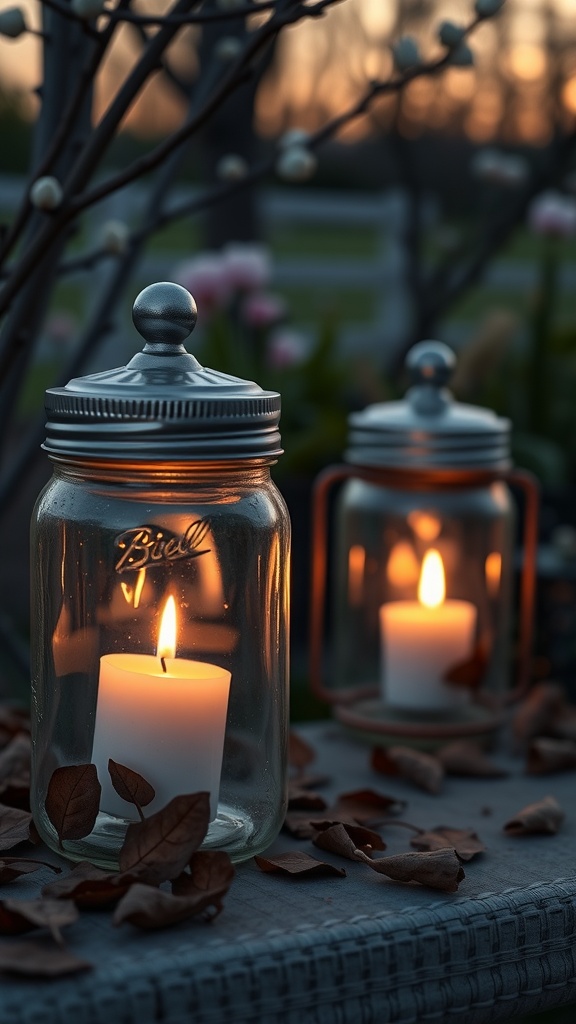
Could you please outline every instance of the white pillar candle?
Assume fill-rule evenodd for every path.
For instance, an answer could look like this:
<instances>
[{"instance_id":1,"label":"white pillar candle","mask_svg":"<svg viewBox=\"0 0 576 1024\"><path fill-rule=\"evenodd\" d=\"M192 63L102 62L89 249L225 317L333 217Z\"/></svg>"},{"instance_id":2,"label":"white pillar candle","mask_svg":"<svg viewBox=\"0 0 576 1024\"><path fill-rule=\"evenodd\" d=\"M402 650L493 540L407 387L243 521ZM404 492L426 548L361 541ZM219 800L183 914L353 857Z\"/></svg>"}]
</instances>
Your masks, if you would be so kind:
<instances>
[{"instance_id":1,"label":"white pillar candle","mask_svg":"<svg viewBox=\"0 0 576 1024\"><path fill-rule=\"evenodd\" d=\"M468 692L446 683L444 678L447 671L473 654L477 612L472 602L460 600L444 600L444 577L441 559L438 551L429 551L424 559L419 590L419 600L388 602L380 607L382 697L387 705L410 710L430 711L454 709L466 704L470 698Z\"/></svg>"},{"instance_id":2,"label":"white pillar candle","mask_svg":"<svg viewBox=\"0 0 576 1024\"><path fill-rule=\"evenodd\" d=\"M155 788L156 796L145 812L153 813L178 794L206 791L210 793L211 819L216 817L231 675L227 670L213 664L173 657L175 644L162 638L162 627L157 657L132 653L103 655L100 660L100 674L92 761L96 766L102 787L101 810L114 815L133 817L133 808L116 793L111 783L107 767L109 757L141 774Z\"/></svg>"}]
</instances>

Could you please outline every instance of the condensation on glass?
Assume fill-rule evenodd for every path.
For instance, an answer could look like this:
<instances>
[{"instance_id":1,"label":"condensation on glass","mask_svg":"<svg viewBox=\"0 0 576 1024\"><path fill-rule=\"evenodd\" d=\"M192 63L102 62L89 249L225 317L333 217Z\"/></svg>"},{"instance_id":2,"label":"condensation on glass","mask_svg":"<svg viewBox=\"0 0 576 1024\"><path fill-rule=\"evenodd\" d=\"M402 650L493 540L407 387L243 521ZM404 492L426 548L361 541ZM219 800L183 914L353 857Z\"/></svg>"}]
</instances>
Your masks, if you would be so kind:
<instances>
[{"instance_id":1,"label":"condensation on glass","mask_svg":"<svg viewBox=\"0 0 576 1024\"><path fill-rule=\"evenodd\" d=\"M32 525L33 815L43 840L58 849L58 838L45 809L46 790L57 767L95 763L102 788L100 811L90 836L63 841L65 855L114 867L129 822L138 820L137 809L117 795L108 772L108 758L141 774L157 792L144 813L152 813L176 795L209 791L212 818L203 848L224 849L237 861L264 850L277 835L285 813L288 715L288 579L290 527L286 506L269 473L279 454L279 395L201 366L180 344L195 321L192 297L174 285L154 285L142 292L134 306L134 320L148 344L126 367L80 379L47 393L47 451L54 465L53 477L38 499Z\"/></svg>"}]
</instances>

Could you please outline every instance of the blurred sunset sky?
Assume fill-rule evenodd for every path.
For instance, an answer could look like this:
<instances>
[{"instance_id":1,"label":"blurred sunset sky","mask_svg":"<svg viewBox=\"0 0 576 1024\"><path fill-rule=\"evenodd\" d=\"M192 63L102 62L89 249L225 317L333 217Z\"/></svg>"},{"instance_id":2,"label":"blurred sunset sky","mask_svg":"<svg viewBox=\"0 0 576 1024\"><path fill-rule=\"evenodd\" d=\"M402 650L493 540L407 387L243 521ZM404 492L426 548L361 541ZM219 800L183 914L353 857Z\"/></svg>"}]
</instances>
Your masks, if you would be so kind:
<instances>
[{"instance_id":1,"label":"blurred sunset sky","mask_svg":"<svg viewBox=\"0 0 576 1024\"><path fill-rule=\"evenodd\" d=\"M397 118L403 134L414 137L428 130L465 135L479 144L491 140L542 145L549 140L554 125L572 122L576 113L576 0L508 0L501 15L481 25L469 41L476 57L475 68L451 69L436 79L419 78L406 89ZM474 4L456 0L345 0L331 9L326 17L297 25L282 34L273 64L259 91L256 128L263 136L272 136L291 127L316 128L324 118L345 108L361 94L367 78L387 78L391 68L390 43L402 33L415 36L425 57L442 52L436 38L436 28L443 18L465 24ZM0 81L4 88L24 91L26 112L33 118L36 100L30 91L40 81L40 38L29 34L17 40L0 39ZM182 103L158 77L148 86L127 119L132 130L140 135L159 135L176 126L185 112ZM139 46L129 27L121 29L97 84L97 109L102 110L130 67ZM374 109L371 115L348 126L344 137L352 140L386 127L396 100L387 99ZM173 47L172 58L180 73L193 78L197 71L194 28L185 31ZM31 0L21 0L30 25L39 29L39 5ZM156 12L164 8L151 0L137 5L139 11ZM14 5L14 0L0 3L0 10Z\"/></svg>"}]
</instances>

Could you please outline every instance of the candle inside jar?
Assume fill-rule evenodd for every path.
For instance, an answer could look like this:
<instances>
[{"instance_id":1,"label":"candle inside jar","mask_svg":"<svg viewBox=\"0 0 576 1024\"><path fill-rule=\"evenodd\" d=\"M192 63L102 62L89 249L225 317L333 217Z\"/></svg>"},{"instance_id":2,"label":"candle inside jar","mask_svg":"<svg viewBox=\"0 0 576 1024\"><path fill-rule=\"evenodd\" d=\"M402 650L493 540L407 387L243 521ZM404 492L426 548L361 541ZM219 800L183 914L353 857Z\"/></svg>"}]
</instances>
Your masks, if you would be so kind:
<instances>
[{"instance_id":1,"label":"candle inside jar","mask_svg":"<svg viewBox=\"0 0 576 1024\"><path fill-rule=\"evenodd\" d=\"M92 758L102 785L101 811L123 817L134 817L134 808L117 794L112 785L108 771L109 758L141 774L155 789L156 797L145 811L152 813L164 806L176 795L205 791L210 793L211 821L216 817L231 676L230 672L213 664L176 657L176 620L174 599L169 597L162 618L156 656L133 653L108 654L101 657L97 708Z\"/></svg>"},{"instance_id":2,"label":"candle inside jar","mask_svg":"<svg viewBox=\"0 0 576 1024\"><path fill-rule=\"evenodd\" d=\"M418 592L418 601L398 601L385 603L380 609L381 651L381 675L382 697L387 705L408 710L430 711L456 709L469 702L469 695L467 691L451 685L445 681L446 673L456 665L470 657L473 651L477 616L477 610L471 602L445 598L445 582L443 565L439 551L429 550L424 558Z\"/></svg>"}]
</instances>

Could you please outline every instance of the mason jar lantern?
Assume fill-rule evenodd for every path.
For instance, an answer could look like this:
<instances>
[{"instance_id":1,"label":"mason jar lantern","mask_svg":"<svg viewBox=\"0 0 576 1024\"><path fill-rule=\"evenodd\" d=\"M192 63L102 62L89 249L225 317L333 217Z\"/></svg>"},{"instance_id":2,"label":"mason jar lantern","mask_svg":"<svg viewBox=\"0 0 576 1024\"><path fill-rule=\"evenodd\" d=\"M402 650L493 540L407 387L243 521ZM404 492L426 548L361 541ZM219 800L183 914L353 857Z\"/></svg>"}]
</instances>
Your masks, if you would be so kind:
<instances>
[{"instance_id":1,"label":"mason jar lantern","mask_svg":"<svg viewBox=\"0 0 576 1024\"><path fill-rule=\"evenodd\" d=\"M316 481L313 510L310 676L317 696L334 704L336 717L352 730L381 744L405 741L426 747L462 737L490 738L501 722L506 703L525 689L528 680L534 597L538 491L530 474L511 470L509 421L488 410L455 402L446 386L455 362L454 353L443 343L427 341L414 346L406 360L413 383L404 400L373 405L350 416L346 465L327 468ZM524 495L524 533L516 650L512 650L515 512L509 484L514 484ZM341 484L336 504L332 561L328 556L328 504L334 485ZM331 658L324 658L325 608L328 578L333 599L330 609Z\"/></svg>"},{"instance_id":2,"label":"mason jar lantern","mask_svg":"<svg viewBox=\"0 0 576 1024\"><path fill-rule=\"evenodd\" d=\"M79 378L46 393L47 424L45 448L53 465L53 477L37 500L32 527L32 707L33 711L32 810L42 839L71 858L115 867L128 824L137 818L136 808L116 791L108 769L109 759L141 775L156 792L146 811L152 814L179 794L209 792L211 820L203 847L225 850L237 861L263 851L279 832L285 810L288 715L288 581L290 530L287 508L269 474L280 453L280 396L250 382L204 367L182 345L197 321L194 300L180 285L159 282L143 290L134 303L133 320L146 345L125 367ZM93 763L102 787L99 812L90 834L60 842L46 807L46 795L56 768Z\"/></svg>"}]
</instances>

